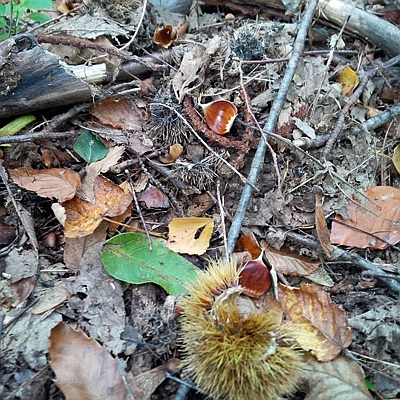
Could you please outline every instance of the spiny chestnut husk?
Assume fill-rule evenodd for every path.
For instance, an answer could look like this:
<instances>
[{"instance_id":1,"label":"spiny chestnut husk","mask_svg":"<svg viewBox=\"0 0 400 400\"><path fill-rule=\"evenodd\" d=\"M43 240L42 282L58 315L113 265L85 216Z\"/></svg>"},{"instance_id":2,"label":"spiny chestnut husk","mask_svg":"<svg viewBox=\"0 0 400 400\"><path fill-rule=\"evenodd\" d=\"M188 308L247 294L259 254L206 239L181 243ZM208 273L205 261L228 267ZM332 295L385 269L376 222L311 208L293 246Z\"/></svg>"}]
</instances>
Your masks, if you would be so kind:
<instances>
[{"instance_id":1,"label":"spiny chestnut husk","mask_svg":"<svg viewBox=\"0 0 400 400\"><path fill-rule=\"evenodd\" d=\"M281 321L277 321L275 312L266 313L257 309L248 297L241 296L242 288L238 283L239 275L234 262L213 262L205 272L199 272L197 280L188 286L188 295L181 300L183 311L181 321L181 337L183 348L185 368L189 372L198 388L215 399L238 400L275 400L286 394L293 393L302 370L302 353L292 335L289 325L281 325Z\"/></svg>"}]
</instances>

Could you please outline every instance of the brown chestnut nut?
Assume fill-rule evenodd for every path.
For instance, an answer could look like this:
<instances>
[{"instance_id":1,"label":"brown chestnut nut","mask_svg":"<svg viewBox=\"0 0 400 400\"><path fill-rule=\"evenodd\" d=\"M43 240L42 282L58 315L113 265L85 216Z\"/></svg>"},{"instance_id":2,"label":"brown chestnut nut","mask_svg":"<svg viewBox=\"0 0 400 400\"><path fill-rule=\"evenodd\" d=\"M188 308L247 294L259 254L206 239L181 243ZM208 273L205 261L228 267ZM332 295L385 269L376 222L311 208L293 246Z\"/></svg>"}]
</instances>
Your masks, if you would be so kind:
<instances>
[{"instance_id":1,"label":"brown chestnut nut","mask_svg":"<svg viewBox=\"0 0 400 400\"><path fill-rule=\"evenodd\" d=\"M262 296L271 286L272 282L271 275L269 270L260 258L249 261L240 269L239 283L243 289L243 294L252 297L258 298Z\"/></svg>"}]
</instances>

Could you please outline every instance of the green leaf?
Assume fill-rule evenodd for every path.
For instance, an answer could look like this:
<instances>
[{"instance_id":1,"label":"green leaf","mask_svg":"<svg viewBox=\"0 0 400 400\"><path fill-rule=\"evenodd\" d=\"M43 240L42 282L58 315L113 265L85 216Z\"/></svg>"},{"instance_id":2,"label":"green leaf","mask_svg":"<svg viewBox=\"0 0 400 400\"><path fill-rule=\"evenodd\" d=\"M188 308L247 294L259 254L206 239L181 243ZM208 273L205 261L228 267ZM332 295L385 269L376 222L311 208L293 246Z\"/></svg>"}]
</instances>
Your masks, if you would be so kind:
<instances>
[{"instance_id":1,"label":"green leaf","mask_svg":"<svg viewBox=\"0 0 400 400\"><path fill-rule=\"evenodd\" d=\"M83 158L86 162L90 163L98 161L102 159L106 156L108 152L108 148L94 135L88 130L84 130L75 142L74 147L75 152Z\"/></svg>"},{"instance_id":2,"label":"green leaf","mask_svg":"<svg viewBox=\"0 0 400 400\"><path fill-rule=\"evenodd\" d=\"M43 23L48 21L51 20L51 17L47 15L40 12L36 12L28 14L28 17L34 21L39 23Z\"/></svg>"},{"instance_id":3,"label":"green leaf","mask_svg":"<svg viewBox=\"0 0 400 400\"><path fill-rule=\"evenodd\" d=\"M152 252L149 251L149 247L146 235L135 233L123 233L112 238L106 242L102 252L102 260L104 267L109 274L119 280L135 284L141 284L151 282L158 284L165 289L167 293L175 296L181 294L185 291L185 284L196 279L198 270L195 266L176 253L169 249L164 245L156 241L152 240Z\"/></svg>"},{"instance_id":4,"label":"green leaf","mask_svg":"<svg viewBox=\"0 0 400 400\"><path fill-rule=\"evenodd\" d=\"M42 9L52 8L53 6L53 4L51 0L21 0L20 3L24 8L29 9L35 10Z\"/></svg>"},{"instance_id":5,"label":"green leaf","mask_svg":"<svg viewBox=\"0 0 400 400\"><path fill-rule=\"evenodd\" d=\"M365 378L365 383L368 389L374 392L375 392L375 388L373 384L370 380L366 379Z\"/></svg>"},{"instance_id":6,"label":"green leaf","mask_svg":"<svg viewBox=\"0 0 400 400\"><path fill-rule=\"evenodd\" d=\"M33 121L36 120L36 117L32 115L28 115L17 118L11 122L0 129L0 136L15 135L13 134L17 133L27 125Z\"/></svg>"}]
</instances>

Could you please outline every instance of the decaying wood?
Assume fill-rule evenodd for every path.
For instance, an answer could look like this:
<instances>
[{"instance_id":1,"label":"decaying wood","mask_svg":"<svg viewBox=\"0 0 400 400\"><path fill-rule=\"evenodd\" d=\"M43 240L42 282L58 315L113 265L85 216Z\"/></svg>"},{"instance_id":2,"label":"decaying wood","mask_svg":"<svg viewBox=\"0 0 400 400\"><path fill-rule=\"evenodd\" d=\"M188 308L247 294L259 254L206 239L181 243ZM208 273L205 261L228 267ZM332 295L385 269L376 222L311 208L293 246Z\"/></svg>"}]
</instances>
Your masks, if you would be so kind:
<instances>
[{"instance_id":1,"label":"decaying wood","mask_svg":"<svg viewBox=\"0 0 400 400\"><path fill-rule=\"evenodd\" d=\"M343 26L349 15L350 18L346 25L347 30L379 47L393 56L400 53L400 29L394 25L375 15L365 11L341 0L320 0L318 6L319 16L332 22L339 26Z\"/></svg>"},{"instance_id":2,"label":"decaying wood","mask_svg":"<svg viewBox=\"0 0 400 400\"><path fill-rule=\"evenodd\" d=\"M76 77L68 67L57 56L42 49L31 34L19 34L5 41L0 44L0 118L7 117L53 107L88 101L92 99L96 91L95 87ZM89 67L85 72L87 76L90 72Z\"/></svg>"}]
</instances>

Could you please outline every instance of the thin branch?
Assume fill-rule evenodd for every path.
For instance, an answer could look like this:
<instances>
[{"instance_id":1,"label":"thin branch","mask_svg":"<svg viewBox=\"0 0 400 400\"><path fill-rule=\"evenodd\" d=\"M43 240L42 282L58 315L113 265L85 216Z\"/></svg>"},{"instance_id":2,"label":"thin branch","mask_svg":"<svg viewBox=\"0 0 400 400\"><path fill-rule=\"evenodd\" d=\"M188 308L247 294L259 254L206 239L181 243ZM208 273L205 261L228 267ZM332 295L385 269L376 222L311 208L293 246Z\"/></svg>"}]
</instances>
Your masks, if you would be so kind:
<instances>
[{"instance_id":1,"label":"thin branch","mask_svg":"<svg viewBox=\"0 0 400 400\"><path fill-rule=\"evenodd\" d=\"M278 117L281 111L291 82L294 76L298 63L303 51L306 37L311 24L318 0L310 0L307 8L300 25L298 34L294 43L292 55L288 63L287 69L281 83L280 88L274 101L271 108L270 114L263 129L267 136L269 131L273 131L276 125ZM260 140L259 145L255 154L248 177L248 182L244 187L238 207L228 235L228 252L232 253L237 239L240 232L242 222L249 204L253 189L264 161L267 146L265 140Z\"/></svg>"},{"instance_id":2,"label":"thin branch","mask_svg":"<svg viewBox=\"0 0 400 400\"><path fill-rule=\"evenodd\" d=\"M333 248L331 255L332 259L340 259L348 261L366 271L372 271L380 275L379 279L383 282L392 290L397 293L400 293L400 283L395 280L390 278L388 274L383 271L378 265L371 262L363 258L356 253L350 253L336 246L332 246ZM314 249L321 249L322 251L320 244L314 240L295 233L289 231L284 234L292 240L300 244L310 247Z\"/></svg>"}]
</instances>

